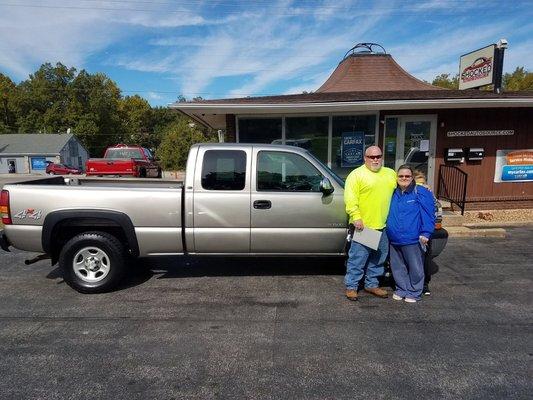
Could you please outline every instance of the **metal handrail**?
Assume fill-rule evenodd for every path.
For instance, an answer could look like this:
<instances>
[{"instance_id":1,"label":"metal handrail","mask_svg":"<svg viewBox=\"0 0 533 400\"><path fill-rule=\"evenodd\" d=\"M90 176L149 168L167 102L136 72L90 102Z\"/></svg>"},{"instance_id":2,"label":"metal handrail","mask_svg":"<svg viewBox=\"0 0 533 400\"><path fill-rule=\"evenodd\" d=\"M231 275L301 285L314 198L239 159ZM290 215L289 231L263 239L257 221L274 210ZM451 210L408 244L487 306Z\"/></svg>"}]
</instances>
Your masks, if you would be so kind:
<instances>
[{"instance_id":1,"label":"metal handrail","mask_svg":"<svg viewBox=\"0 0 533 400\"><path fill-rule=\"evenodd\" d=\"M466 197L468 174L456 166L448 165L440 165L439 169L437 197L448 201L453 204L457 205L461 210L461 215L464 215L466 201Z\"/></svg>"}]
</instances>

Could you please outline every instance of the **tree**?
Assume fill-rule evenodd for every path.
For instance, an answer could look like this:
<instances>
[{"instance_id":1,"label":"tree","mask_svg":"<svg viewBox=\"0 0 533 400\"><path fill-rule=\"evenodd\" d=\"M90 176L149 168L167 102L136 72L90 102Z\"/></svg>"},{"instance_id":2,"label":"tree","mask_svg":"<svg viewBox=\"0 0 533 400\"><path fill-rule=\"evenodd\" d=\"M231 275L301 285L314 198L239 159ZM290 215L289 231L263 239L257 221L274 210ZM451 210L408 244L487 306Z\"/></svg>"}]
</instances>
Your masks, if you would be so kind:
<instances>
[{"instance_id":1,"label":"tree","mask_svg":"<svg viewBox=\"0 0 533 400\"><path fill-rule=\"evenodd\" d=\"M0 134L16 132L17 128L16 123L16 117L14 107L14 99L16 95L17 88L14 82L8 77L0 73Z\"/></svg>"},{"instance_id":2,"label":"tree","mask_svg":"<svg viewBox=\"0 0 533 400\"><path fill-rule=\"evenodd\" d=\"M504 74L502 83L504 90L510 91L514 91L533 90L533 73L528 72L524 67L517 67L513 73L508 73Z\"/></svg>"},{"instance_id":3,"label":"tree","mask_svg":"<svg viewBox=\"0 0 533 400\"><path fill-rule=\"evenodd\" d=\"M120 110L121 93L117 85L104 74L89 74L83 69L74 79L69 90L69 98L67 115L69 127L73 127L73 133L80 139L91 155L101 156L107 146L118 143L124 136L124 126L121 119Z\"/></svg>"},{"instance_id":4,"label":"tree","mask_svg":"<svg viewBox=\"0 0 533 400\"><path fill-rule=\"evenodd\" d=\"M450 74L443 73L434 78L432 82L432 85L448 89L458 89L459 87L459 78L458 74L450 78Z\"/></svg>"},{"instance_id":5,"label":"tree","mask_svg":"<svg viewBox=\"0 0 533 400\"><path fill-rule=\"evenodd\" d=\"M74 78L76 70L73 68L68 68L59 62L53 67L49 62L41 66L35 73L30 75L29 79L22 82L18 85L18 94L15 99L14 104L15 111L17 115L17 122L18 130L22 133L50 133L65 132L68 127L67 117L68 95L68 88Z\"/></svg>"},{"instance_id":6,"label":"tree","mask_svg":"<svg viewBox=\"0 0 533 400\"><path fill-rule=\"evenodd\" d=\"M144 147L153 148L154 146L154 142L152 136L153 132L151 128L152 118L152 110L150 104L144 99L137 95L132 96L127 96L119 102L119 110L123 126L123 137L121 141L127 143L134 143Z\"/></svg>"},{"instance_id":7,"label":"tree","mask_svg":"<svg viewBox=\"0 0 533 400\"><path fill-rule=\"evenodd\" d=\"M163 136L160 146L157 150L157 154L164 169L177 170L184 169L190 147L195 143L208 142L214 141L214 135L209 131L203 129L195 123L184 117L180 117L179 119L171 123L164 129Z\"/></svg>"}]
</instances>

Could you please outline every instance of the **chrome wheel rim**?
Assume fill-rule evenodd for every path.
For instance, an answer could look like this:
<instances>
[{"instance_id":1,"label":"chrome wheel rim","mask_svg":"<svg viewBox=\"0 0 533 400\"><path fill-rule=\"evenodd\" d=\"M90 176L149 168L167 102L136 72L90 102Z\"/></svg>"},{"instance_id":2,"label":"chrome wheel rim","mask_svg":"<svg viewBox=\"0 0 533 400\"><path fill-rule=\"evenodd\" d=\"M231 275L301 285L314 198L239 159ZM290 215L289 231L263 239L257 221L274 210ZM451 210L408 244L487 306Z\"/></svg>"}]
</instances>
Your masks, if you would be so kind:
<instances>
[{"instance_id":1,"label":"chrome wheel rim","mask_svg":"<svg viewBox=\"0 0 533 400\"><path fill-rule=\"evenodd\" d=\"M76 253L73 259L73 269L77 277L86 282L91 283L95 283L104 279L109 273L111 266L110 258L104 251L97 247L85 247Z\"/></svg>"}]
</instances>

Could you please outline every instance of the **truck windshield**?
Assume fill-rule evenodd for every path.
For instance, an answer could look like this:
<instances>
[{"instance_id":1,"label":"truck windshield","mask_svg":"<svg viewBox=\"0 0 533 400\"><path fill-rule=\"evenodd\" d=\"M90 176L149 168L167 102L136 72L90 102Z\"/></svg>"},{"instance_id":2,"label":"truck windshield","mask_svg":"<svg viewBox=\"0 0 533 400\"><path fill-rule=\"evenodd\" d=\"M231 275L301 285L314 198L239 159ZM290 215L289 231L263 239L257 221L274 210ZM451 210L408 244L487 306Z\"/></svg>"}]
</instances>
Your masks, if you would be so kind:
<instances>
[{"instance_id":1,"label":"truck windshield","mask_svg":"<svg viewBox=\"0 0 533 400\"><path fill-rule=\"evenodd\" d=\"M131 148L130 149L126 148L115 148L113 149L109 149L106 151L105 158L122 159L143 159L143 156L140 150Z\"/></svg>"},{"instance_id":2,"label":"truck windshield","mask_svg":"<svg viewBox=\"0 0 533 400\"><path fill-rule=\"evenodd\" d=\"M343 179L340 177L328 167L320 160L307 150L307 154L315 161L327 171L330 175L340 186L344 188L345 183Z\"/></svg>"}]
</instances>

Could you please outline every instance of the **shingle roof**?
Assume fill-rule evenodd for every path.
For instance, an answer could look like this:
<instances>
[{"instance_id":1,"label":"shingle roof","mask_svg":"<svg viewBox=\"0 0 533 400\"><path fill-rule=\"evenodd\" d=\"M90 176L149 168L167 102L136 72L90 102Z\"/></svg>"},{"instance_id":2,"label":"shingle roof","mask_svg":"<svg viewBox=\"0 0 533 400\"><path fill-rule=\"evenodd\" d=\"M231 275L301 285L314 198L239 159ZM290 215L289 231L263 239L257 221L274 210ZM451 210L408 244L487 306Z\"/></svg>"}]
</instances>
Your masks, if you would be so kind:
<instances>
[{"instance_id":1,"label":"shingle roof","mask_svg":"<svg viewBox=\"0 0 533 400\"><path fill-rule=\"evenodd\" d=\"M359 54L351 54L343 60L317 92L343 92L366 91L390 91L433 90L446 90L422 81L416 78L401 68L389 54Z\"/></svg>"},{"instance_id":2,"label":"shingle roof","mask_svg":"<svg viewBox=\"0 0 533 400\"><path fill-rule=\"evenodd\" d=\"M48 154L53 155L58 154L69 140L75 135L71 134L2 134L0 137L0 155L5 154L40 154L44 155Z\"/></svg>"},{"instance_id":3,"label":"shingle roof","mask_svg":"<svg viewBox=\"0 0 533 400\"><path fill-rule=\"evenodd\" d=\"M303 94L239 98L208 100L197 101L189 103L176 103L172 105L179 109L181 105L188 104L201 106L203 104L279 104L302 103L317 103L340 102L396 100L422 100L455 99L495 99L518 98L533 98L533 91L505 92L498 94L489 91L477 90L413 90L391 91L365 91L343 92L319 92Z\"/></svg>"}]
</instances>

